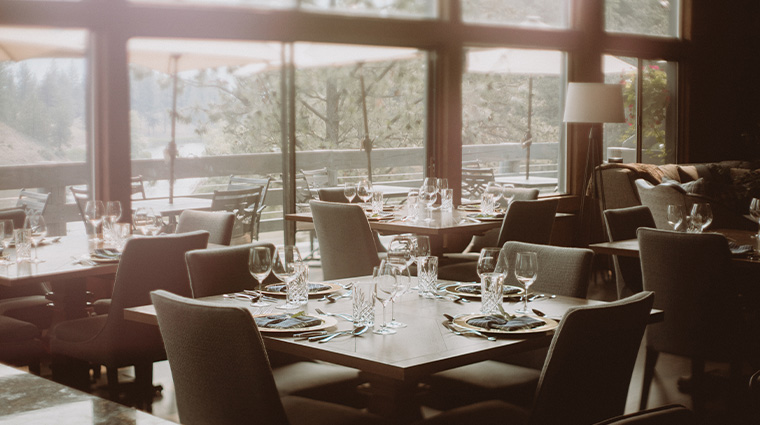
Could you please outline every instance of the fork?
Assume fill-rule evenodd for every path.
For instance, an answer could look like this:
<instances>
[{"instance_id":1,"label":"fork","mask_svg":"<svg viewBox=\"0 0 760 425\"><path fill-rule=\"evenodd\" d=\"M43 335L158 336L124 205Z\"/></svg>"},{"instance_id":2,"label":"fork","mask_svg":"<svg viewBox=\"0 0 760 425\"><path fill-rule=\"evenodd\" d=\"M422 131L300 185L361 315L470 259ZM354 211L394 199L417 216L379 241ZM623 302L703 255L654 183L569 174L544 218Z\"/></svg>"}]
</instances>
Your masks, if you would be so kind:
<instances>
[{"instance_id":1,"label":"fork","mask_svg":"<svg viewBox=\"0 0 760 425\"><path fill-rule=\"evenodd\" d=\"M337 313L325 312L318 308L314 309L318 314L322 315L338 317L342 318L348 321L353 321L353 316L348 314L341 313Z\"/></svg>"},{"instance_id":2,"label":"fork","mask_svg":"<svg viewBox=\"0 0 760 425\"><path fill-rule=\"evenodd\" d=\"M453 333L459 335L466 336L466 334L471 334L482 337L490 341L496 341L496 338L492 336L488 336L476 330L472 329L468 329L459 327L450 322L444 322L444 326L448 329Z\"/></svg>"}]
</instances>

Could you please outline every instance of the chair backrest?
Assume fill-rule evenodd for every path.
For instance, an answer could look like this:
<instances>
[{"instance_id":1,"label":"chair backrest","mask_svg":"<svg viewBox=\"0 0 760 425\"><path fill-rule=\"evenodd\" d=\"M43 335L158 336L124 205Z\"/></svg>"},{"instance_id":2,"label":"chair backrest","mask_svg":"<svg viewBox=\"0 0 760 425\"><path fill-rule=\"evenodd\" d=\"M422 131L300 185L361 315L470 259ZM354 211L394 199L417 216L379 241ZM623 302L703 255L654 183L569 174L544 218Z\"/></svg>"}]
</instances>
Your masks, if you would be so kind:
<instances>
[{"instance_id":1,"label":"chair backrest","mask_svg":"<svg viewBox=\"0 0 760 425\"><path fill-rule=\"evenodd\" d=\"M604 217L608 239L612 241L616 241L636 238L638 228L643 227L655 228L654 219L648 207L642 205L626 208L604 210ZM639 258L612 255L615 269L617 293L619 299L641 291L642 287L641 264Z\"/></svg>"},{"instance_id":2,"label":"chair backrest","mask_svg":"<svg viewBox=\"0 0 760 425\"><path fill-rule=\"evenodd\" d=\"M190 251L185 254L189 274L191 287L194 298L237 292L247 289L256 289L257 282L250 273L248 263L252 246L263 246L269 248L270 254L274 254L275 247L272 243L257 242L255 243L215 249L203 249ZM277 281L270 272L270 277L265 279L265 283Z\"/></svg>"},{"instance_id":3,"label":"chair backrest","mask_svg":"<svg viewBox=\"0 0 760 425\"><path fill-rule=\"evenodd\" d=\"M641 200L641 204L649 208L654 220L655 224L658 229L672 229L667 220L667 209L668 205L681 205L686 215L690 211L691 205L684 190L676 185L665 184L653 185L649 182L643 179L637 179L635 182L638 193Z\"/></svg>"},{"instance_id":4,"label":"chair backrest","mask_svg":"<svg viewBox=\"0 0 760 425\"><path fill-rule=\"evenodd\" d=\"M306 180L308 184L311 189L317 189L329 186L329 178L328 171L326 167L318 169L310 170L305 170L301 169L300 171Z\"/></svg>"},{"instance_id":5,"label":"chair backrest","mask_svg":"<svg viewBox=\"0 0 760 425\"><path fill-rule=\"evenodd\" d=\"M261 336L249 311L239 307L219 305L181 297L164 291L157 291L151 294L174 382L178 412L181 423L189 425L204 424L234 425L246 423L289 424L281 402Z\"/></svg>"},{"instance_id":6,"label":"chair backrest","mask_svg":"<svg viewBox=\"0 0 760 425\"><path fill-rule=\"evenodd\" d=\"M0 211L0 220L12 220L13 222L14 228L22 228L26 217L26 213L23 209L19 209L13 208L15 209L11 209Z\"/></svg>"},{"instance_id":7,"label":"chair backrest","mask_svg":"<svg viewBox=\"0 0 760 425\"><path fill-rule=\"evenodd\" d=\"M671 404L615 417L599 422L593 425L691 425L697 423L693 412L684 406Z\"/></svg>"},{"instance_id":8,"label":"chair backrest","mask_svg":"<svg viewBox=\"0 0 760 425\"><path fill-rule=\"evenodd\" d=\"M235 214L231 212L221 211L207 211L185 210L179 216L175 233L179 234L202 230L209 232L209 243L224 245L230 245L232 237L235 220Z\"/></svg>"},{"instance_id":9,"label":"chair backrest","mask_svg":"<svg viewBox=\"0 0 760 425\"><path fill-rule=\"evenodd\" d=\"M18 201L17 199L16 207L32 213L44 214L49 202L50 193L41 193L22 189L19 194Z\"/></svg>"},{"instance_id":10,"label":"chair backrest","mask_svg":"<svg viewBox=\"0 0 760 425\"><path fill-rule=\"evenodd\" d=\"M738 335L743 328L739 304L734 298L737 292L731 274L731 259L727 241L724 236L716 233L697 234L645 228L640 228L638 234L644 291L656 291L655 308L665 311L665 321L650 326L647 333L647 345L658 351L693 357L712 358L716 360L728 359L726 351L730 351L734 341L743 341Z\"/></svg>"},{"instance_id":11,"label":"chair backrest","mask_svg":"<svg viewBox=\"0 0 760 425\"><path fill-rule=\"evenodd\" d=\"M572 308L565 314L553 338L539 381L529 423L534 424L560 423L565 424L589 424L623 414L632 373L643 335L653 303L654 293L643 292L627 298L601 305Z\"/></svg>"},{"instance_id":12,"label":"chair backrest","mask_svg":"<svg viewBox=\"0 0 760 425\"><path fill-rule=\"evenodd\" d=\"M374 269L380 262L371 230L363 209L358 205L326 202L320 201L310 201L310 205L314 224L319 244L323 275L324 279L335 279L366 275L370 275Z\"/></svg>"},{"instance_id":13,"label":"chair backrest","mask_svg":"<svg viewBox=\"0 0 760 425\"><path fill-rule=\"evenodd\" d=\"M341 186L341 188L322 188L318 189L318 194L319 200L328 202L349 203L348 199L344 196L344 190ZM357 203L361 202L361 199L355 196L351 203Z\"/></svg>"},{"instance_id":14,"label":"chair backrest","mask_svg":"<svg viewBox=\"0 0 760 425\"><path fill-rule=\"evenodd\" d=\"M234 190L229 191L215 190L213 194L210 210L215 211L228 211L235 213L235 222L233 230L233 238L241 236L247 233L252 234L263 187L255 187L254 188Z\"/></svg>"},{"instance_id":15,"label":"chair backrest","mask_svg":"<svg viewBox=\"0 0 760 425\"><path fill-rule=\"evenodd\" d=\"M593 251L581 248L561 247L539 244L508 241L502 246L508 255L507 259L510 266L510 270L514 270L514 263L517 252L532 251L537 252L538 262L538 272L536 280L531 287L532 291L549 293L558 295L585 298L592 273ZM522 286L510 272L504 283L512 285Z\"/></svg>"},{"instance_id":16,"label":"chair backrest","mask_svg":"<svg viewBox=\"0 0 760 425\"><path fill-rule=\"evenodd\" d=\"M558 201L555 197L554 199L543 199L537 200L515 201L511 202L504 217L496 246L501 246L508 241L514 241L541 244L549 244L551 239L552 229L558 205Z\"/></svg>"},{"instance_id":17,"label":"chair backrest","mask_svg":"<svg viewBox=\"0 0 760 425\"><path fill-rule=\"evenodd\" d=\"M86 231L89 235L90 234L94 233L91 224L87 221L86 217L85 212L86 205L89 200L89 192L87 188L79 188L71 185L70 190L74 198L75 202L77 206L82 220L85 225Z\"/></svg>"},{"instance_id":18,"label":"chair backrest","mask_svg":"<svg viewBox=\"0 0 760 425\"><path fill-rule=\"evenodd\" d=\"M248 178L231 175L228 183L227 190L232 190L249 189L258 187L262 187L261 195L259 203L261 208L265 205L268 189L273 177L259 178Z\"/></svg>"},{"instance_id":19,"label":"chair backrest","mask_svg":"<svg viewBox=\"0 0 760 425\"><path fill-rule=\"evenodd\" d=\"M136 195L140 195L142 200L147 198L145 191L143 179L142 175L140 175L131 177L131 192L132 196Z\"/></svg>"},{"instance_id":20,"label":"chair backrest","mask_svg":"<svg viewBox=\"0 0 760 425\"><path fill-rule=\"evenodd\" d=\"M493 169L487 168L468 168L462 167L462 196L472 199L479 199L485 188L489 182L495 181Z\"/></svg>"}]
</instances>

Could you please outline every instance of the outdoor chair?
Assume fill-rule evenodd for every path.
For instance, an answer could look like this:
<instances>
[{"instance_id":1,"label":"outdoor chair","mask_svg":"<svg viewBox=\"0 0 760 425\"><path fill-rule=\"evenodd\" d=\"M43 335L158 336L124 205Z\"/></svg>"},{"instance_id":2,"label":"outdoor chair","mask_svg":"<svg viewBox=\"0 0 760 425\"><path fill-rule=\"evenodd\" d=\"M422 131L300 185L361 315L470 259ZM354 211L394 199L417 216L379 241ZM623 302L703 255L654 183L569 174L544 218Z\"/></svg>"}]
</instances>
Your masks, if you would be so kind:
<instances>
[{"instance_id":1,"label":"outdoor chair","mask_svg":"<svg viewBox=\"0 0 760 425\"><path fill-rule=\"evenodd\" d=\"M134 199L134 195L140 195L140 199L147 199L142 175L141 175L131 177L131 194Z\"/></svg>"},{"instance_id":2,"label":"outdoor chair","mask_svg":"<svg viewBox=\"0 0 760 425\"><path fill-rule=\"evenodd\" d=\"M254 188L225 191L221 190L214 190L210 211L227 211L235 214L235 221L232 234L232 239L234 240L248 235L252 237L255 218L261 198L262 187L254 187Z\"/></svg>"},{"instance_id":3,"label":"outdoor chair","mask_svg":"<svg viewBox=\"0 0 760 425\"><path fill-rule=\"evenodd\" d=\"M34 213L44 214L48 205L50 194L48 193L41 193L24 189L19 192L19 196L16 204L16 208L20 208L26 211L28 216Z\"/></svg>"},{"instance_id":4,"label":"outdoor chair","mask_svg":"<svg viewBox=\"0 0 760 425\"><path fill-rule=\"evenodd\" d=\"M262 187L258 208L254 217L254 222L252 228L251 238L258 240L259 236L260 226L263 212L267 208L266 199L269 187L273 177L259 178L248 178L231 175L228 183L227 190L249 189L258 187Z\"/></svg>"},{"instance_id":5,"label":"outdoor chair","mask_svg":"<svg viewBox=\"0 0 760 425\"><path fill-rule=\"evenodd\" d=\"M87 188L79 188L74 186L70 186L70 190L73 196L79 211L81 219L85 226L86 232L88 234L94 234L95 232L92 228L92 226L86 218L85 210L87 202L89 201L89 192Z\"/></svg>"},{"instance_id":6,"label":"outdoor chair","mask_svg":"<svg viewBox=\"0 0 760 425\"><path fill-rule=\"evenodd\" d=\"M605 210L603 214L608 238L610 242L636 238L638 229L642 227L655 228L654 219L648 207L642 206ZM618 299L623 298L643 290L640 258L612 255L614 265Z\"/></svg>"},{"instance_id":7,"label":"outdoor chair","mask_svg":"<svg viewBox=\"0 0 760 425\"><path fill-rule=\"evenodd\" d=\"M165 291L156 291L151 294L161 333L164 339L175 388L179 419L183 424L192 425L199 424L236 425L245 423L329 425L357 424L370 425L378 422L377 418L349 407L292 395L280 397L261 335L249 311L244 308L214 304L182 297Z\"/></svg>"},{"instance_id":8,"label":"outdoor chair","mask_svg":"<svg viewBox=\"0 0 760 425\"><path fill-rule=\"evenodd\" d=\"M468 168L462 167L462 198L465 198L475 200L479 200L488 183L495 181L493 169L489 168Z\"/></svg>"},{"instance_id":9,"label":"outdoor chair","mask_svg":"<svg viewBox=\"0 0 760 425\"><path fill-rule=\"evenodd\" d=\"M201 230L209 231L209 243L220 245L230 245L233 233L233 229L236 217L234 213L223 211L207 211L185 210L180 215L177 223L176 232L178 234Z\"/></svg>"}]
</instances>

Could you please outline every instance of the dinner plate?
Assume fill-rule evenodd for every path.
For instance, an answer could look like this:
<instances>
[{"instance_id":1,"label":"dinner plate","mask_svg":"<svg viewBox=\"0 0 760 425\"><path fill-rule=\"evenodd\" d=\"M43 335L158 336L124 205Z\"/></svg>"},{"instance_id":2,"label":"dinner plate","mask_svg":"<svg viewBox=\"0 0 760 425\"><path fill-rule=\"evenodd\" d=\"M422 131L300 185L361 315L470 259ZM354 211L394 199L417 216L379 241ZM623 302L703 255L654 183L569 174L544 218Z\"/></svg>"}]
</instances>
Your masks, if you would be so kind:
<instances>
[{"instance_id":1,"label":"dinner plate","mask_svg":"<svg viewBox=\"0 0 760 425\"><path fill-rule=\"evenodd\" d=\"M120 260L120 258L106 258L89 255L88 254L87 258L92 261L98 263L108 264L109 263L118 263Z\"/></svg>"},{"instance_id":2,"label":"dinner plate","mask_svg":"<svg viewBox=\"0 0 760 425\"><path fill-rule=\"evenodd\" d=\"M318 291L309 292L308 295L316 297L331 294L343 289L341 285L335 283L319 282L310 282L310 283L326 285L331 288ZM283 284L272 284L266 286L261 292L266 295L275 296L286 296L286 292L282 291L274 290L268 290L269 287Z\"/></svg>"},{"instance_id":3,"label":"dinner plate","mask_svg":"<svg viewBox=\"0 0 760 425\"><path fill-rule=\"evenodd\" d=\"M367 217L368 221L375 221L390 220L394 218L394 214L391 212L383 212L379 214L368 214Z\"/></svg>"},{"instance_id":4,"label":"dinner plate","mask_svg":"<svg viewBox=\"0 0 760 425\"><path fill-rule=\"evenodd\" d=\"M480 283L470 283L468 284L462 284L452 285L445 288L445 291L453 295L459 296L467 298L481 298L481 295L479 294L468 292L460 292L459 288L471 286L481 287ZM525 289L517 286L509 285L504 285L504 288L513 288L519 290L519 292L512 293L503 295L505 298L510 297L523 295Z\"/></svg>"},{"instance_id":5,"label":"dinner plate","mask_svg":"<svg viewBox=\"0 0 760 425\"><path fill-rule=\"evenodd\" d=\"M259 331L263 333L292 333L313 331L326 329L337 324L337 319L333 317L314 314L309 314L309 316L319 318L322 322L321 324L309 327L293 328L283 329L262 327L258 327ZM253 315L254 318L259 317L265 317L273 314L260 314L258 315Z\"/></svg>"},{"instance_id":6,"label":"dinner plate","mask_svg":"<svg viewBox=\"0 0 760 425\"><path fill-rule=\"evenodd\" d=\"M492 214L474 213L469 213L471 214L467 214L467 217L475 219L482 221L502 221L504 217L503 213Z\"/></svg>"},{"instance_id":7,"label":"dinner plate","mask_svg":"<svg viewBox=\"0 0 760 425\"><path fill-rule=\"evenodd\" d=\"M513 331L494 329L488 329L475 326L468 324L467 321L473 318L483 317L487 315L479 314L468 314L470 315L461 316L454 319L455 324L465 329L471 329L479 331L486 334L503 335L514 335L537 334L544 333L553 330L558 327L558 322L552 319L530 315L528 316L530 317L542 320L546 323L545 324L535 328L527 329L522 329Z\"/></svg>"}]
</instances>

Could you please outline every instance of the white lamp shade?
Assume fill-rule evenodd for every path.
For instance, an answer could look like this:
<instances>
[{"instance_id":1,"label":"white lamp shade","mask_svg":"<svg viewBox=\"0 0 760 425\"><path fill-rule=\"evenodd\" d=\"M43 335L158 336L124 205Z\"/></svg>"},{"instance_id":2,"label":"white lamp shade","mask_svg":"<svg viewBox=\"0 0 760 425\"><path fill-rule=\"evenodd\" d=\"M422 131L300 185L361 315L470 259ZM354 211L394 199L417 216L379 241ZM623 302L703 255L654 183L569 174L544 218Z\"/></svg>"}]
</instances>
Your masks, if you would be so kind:
<instances>
[{"instance_id":1,"label":"white lamp shade","mask_svg":"<svg viewBox=\"0 0 760 425\"><path fill-rule=\"evenodd\" d=\"M622 93L622 85L618 84L588 83L579 83L571 82L568 86L565 108L564 121L570 123L620 123L625 122L623 98Z\"/></svg>"}]
</instances>

